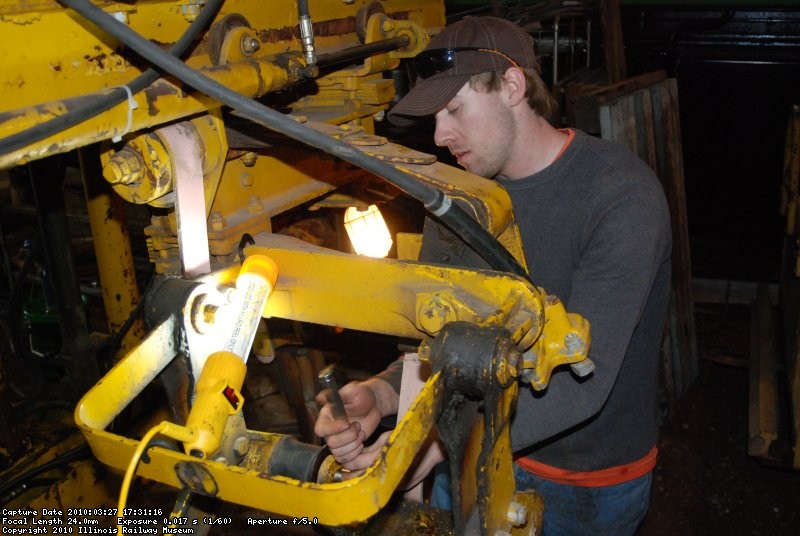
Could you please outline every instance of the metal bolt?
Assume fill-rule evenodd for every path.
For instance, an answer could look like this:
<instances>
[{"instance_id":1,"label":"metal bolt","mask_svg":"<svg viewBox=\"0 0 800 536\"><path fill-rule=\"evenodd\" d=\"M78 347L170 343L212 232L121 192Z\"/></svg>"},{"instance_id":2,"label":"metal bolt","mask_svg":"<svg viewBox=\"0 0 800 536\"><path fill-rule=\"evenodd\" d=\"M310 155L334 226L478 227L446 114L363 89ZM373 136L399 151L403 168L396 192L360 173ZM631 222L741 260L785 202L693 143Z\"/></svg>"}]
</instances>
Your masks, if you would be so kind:
<instances>
[{"instance_id":1,"label":"metal bolt","mask_svg":"<svg viewBox=\"0 0 800 536\"><path fill-rule=\"evenodd\" d=\"M192 22L199 16L201 6L194 4L190 5L185 5L180 8L184 17L188 22Z\"/></svg>"},{"instance_id":2,"label":"metal bolt","mask_svg":"<svg viewBox=\"0 0 800 536\"><path fill-rule=\"evenodd\" d=\"M394 30L395 26L394 22L390 19L386 19L382 21L382 23L381 28L383 33L388 33Z\"/></svg>"},{"instance_id":3,"label":"metal bolt","mask_svg":"<svg viewBox=\"0 0 800 536\"><path fill-rule=\"evenodd\" d=\"M535 367L538 363L538 352L535 348L531 348L531 349L524 353L523 358L526 366L530 367Z\"/></svg>"},{"instance_id":4,"label":"metal bolt","mask_svg":"<svg viewBox=\"0 0 800 536\"><path fill-rule=\"evenodd\" d=\"M573 353L582 353L585 349L586 344L584 340L580 336L575 333L570 333L565 336L564 344L568 352Z\"/></svg>"},{"instance_id":5,"label":"metal bolt","mask_svg":"<svg viewBox=\"0 0 800 536\"><path fill-rule=\"evenodd\" d=\"M538 376L534 369L525 369L521 373L519 378L522 383L529 384L538 381Z\"/></svg>"},{"instance_id":6,"label":"metal bolt","mask_svg":"<svg viewBox=\"0 0 800 536\"><path fill-rule=\"evenodd\" d=\"M457 319L453 306L447 300L443 300L440 296L434 295L425 303L421 304L418 314L418 318L420 323L420 327L427 332L433 334L439 332L447 322Z\"/></svg>"},{"instance_id":7,"label":"metal bolt","mask_svg":"<svg viewBox=\"0 0 800 536\"><path fill-rule=\"evenodd\" d=\"M139 182L142 179L144 166L139 153L126 146L122 149L114 154L103 169L103 175L110 184L117 184L119 183L128 185Z\"/></svg>"},{"instance_id":8,"label":"metal bolt","mask_svg":"<svg viewBox=\"0 0 800 536\"><path fill-rule=\"evenodd\" d=\"M253 167L256 163L258 155L254 152L248 152L243 154L240 158L243 164L247 167Z\"/></svg>"},{"instance_id":9,"label":"metal bolt","mask_svg":"<svg viewBox=\"0 0 800 536\"><path fill-rule=\"evenodd\" d=\"M253 186L254 182L254 176L250 173L245 172L241 174L240 178L240 182L243 187L249 187Z\"/></svg>"},{"instance_id":10,"label":"metal bolt","mask_svg":"<svg viewBox=\"0 0 800 536\"><path fill-rule=\"evenodd\" d=\"M262 203L258 197L254 195L249 197L248 204L248 212L252 214L257 214L263 212L264 208Z\"/></svg>"},{"instance_id":11,"label":"metal bolt","mask_svg":"<svg viewBox=\"0 0 800 536\"><path fill-rule=\"evenodd\" d=\"M215 211L211 213L209 221L211 229L214 231L221 231L225 229L227 223L221 212Z\"/></svg>"},{"instance_id":12,"label":"metal bolt","mask_svg":"<svg viewBox=\"0 0 800 536\"><path fill-rule=\"evenodd\" d=\"M240 436L234 441L233 448L234 453L239 456L243 456L248 453L249 447L249 438L245 436Z\"/></svg>"},{"instance_id":13,"label":"metal bolt","mask_svg":"<svg viewBox=\"0 0 800 536\"><path fill-rule=\"evenodd\" d=\"M508 507L507 516L507 520L515 526L523 526L527 521L528 510L526 506L513 500Z\"/></svg>"},{"instance_id":14,"label":"metal bolt","mask_svg":"<svg viewBox=\"0 0 800 536\"><path fill-rule=\"evenodd\" d=\"M432 352L429 341L426 340L421 342L417 350L418 358L422 363L431 363L431 354Z\"/></svg>"},{"instance_id":15,"label":"metal bolt","mask_svg":"<svg viewBox=\"0 0 800 536\"><path fill-rule=\"evenodd\" d=\"M595 369L595 365L592 360L586 358L578 362L570 365L572 370L576 375L580 377L584 377L592 373Z\"/></svg>"},{"instance_id":16,"label":"metal bolt","mask_svg":"<svg viewBox=\"0 0 800 536\"><path fill-rule=\"evenodd\" d=\"M261 45L260 41L258 39L251 36L243 36L241 42L241 48L242 52L246 55L250 55L254 53L260 49Z\"/></svg>"}]
</instances>

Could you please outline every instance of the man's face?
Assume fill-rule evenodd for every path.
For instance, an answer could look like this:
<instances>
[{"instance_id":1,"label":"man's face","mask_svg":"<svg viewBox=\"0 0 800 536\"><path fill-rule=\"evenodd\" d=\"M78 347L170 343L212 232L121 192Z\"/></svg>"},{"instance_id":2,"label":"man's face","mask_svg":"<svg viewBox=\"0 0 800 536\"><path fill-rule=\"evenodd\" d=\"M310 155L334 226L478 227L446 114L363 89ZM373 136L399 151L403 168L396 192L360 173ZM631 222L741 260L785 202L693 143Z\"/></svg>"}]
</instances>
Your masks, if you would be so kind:
<instances>
[{"instance_id":1,"label":"man's face","mask_svg":"<svg viewBox=\"0 0 800 536\"><path fill-rule=\"evenodd\" d=\"M502 91L484 91L474 89L467 83L446 106L435 115L436 125L434 141L437 145L447 147L461 166L472 173L489 178L502 173L511 157L513 134L514 116L502 97Z\"/></svg>"}]
</instances>

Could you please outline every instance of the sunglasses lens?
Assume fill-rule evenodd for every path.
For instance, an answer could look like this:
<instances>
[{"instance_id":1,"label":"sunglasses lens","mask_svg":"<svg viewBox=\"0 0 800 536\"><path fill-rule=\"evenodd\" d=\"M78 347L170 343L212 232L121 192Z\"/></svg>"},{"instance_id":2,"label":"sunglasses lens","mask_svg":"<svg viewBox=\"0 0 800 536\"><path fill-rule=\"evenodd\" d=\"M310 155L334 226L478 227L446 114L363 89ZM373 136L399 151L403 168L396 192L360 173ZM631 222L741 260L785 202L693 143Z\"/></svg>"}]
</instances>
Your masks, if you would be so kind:
<instances>
[{"instance_id":1,"label":"sunglasses lens","mask_svg":"<svg viewBox=\"0 0 800 536\"><path fill-rule=\"evenodd\" d=\"M425 51L416 56L408 65L409 79L413 87L419 79L425 79L455 67L455 50L445 49L436 49L434 50Z\"/></svg>"},{"instance_id":2,"label":"sunglasses lens","mask_svg":"<svg viewBox=\"0 0 800 536\"><path fill-rule=\"evenodd\" d=\"M476 47L457 47L448 49L434 49L423 51L407 64L409 83L412 87L421 79L425 79L448 70L454 68L456 64L456 52L479 51L499 55L513 65L519 68L519 65L510 57L499 51L491 49Z\"/></svg>"},{"instance_id":3,"label":"sunglasses lens","mask_svg":"<svg viewBox=\"0 0 800 536\"><path fill-rule=\"evenodd\" d=\"M455 52L448 50L434 51L421 55L417 64L417 72L419 77L426 78L445 71L455 66Z\"/></svg>"}]
</instances>

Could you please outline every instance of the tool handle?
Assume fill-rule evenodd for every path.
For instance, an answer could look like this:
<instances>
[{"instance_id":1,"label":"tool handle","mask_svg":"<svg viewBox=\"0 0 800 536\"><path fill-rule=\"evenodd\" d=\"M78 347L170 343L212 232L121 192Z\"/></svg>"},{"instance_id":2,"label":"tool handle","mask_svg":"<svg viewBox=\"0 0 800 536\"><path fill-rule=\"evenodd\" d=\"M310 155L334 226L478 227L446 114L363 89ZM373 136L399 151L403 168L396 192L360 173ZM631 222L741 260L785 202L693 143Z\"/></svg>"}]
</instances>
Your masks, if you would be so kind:
<instances>
[{"instance_id":1,"label":"tool handle","mask_svg":"<svg viewBox=\"0 0 800 536\"><path fill-rule=\"evenodd\" d=\"M330 406L331 412L334 420L340 421L349 422L339 390L338 383L335 376L333 365L330 365L321 371L318 377L320 387L327 402Z\"/></svg>"}]
</instances>

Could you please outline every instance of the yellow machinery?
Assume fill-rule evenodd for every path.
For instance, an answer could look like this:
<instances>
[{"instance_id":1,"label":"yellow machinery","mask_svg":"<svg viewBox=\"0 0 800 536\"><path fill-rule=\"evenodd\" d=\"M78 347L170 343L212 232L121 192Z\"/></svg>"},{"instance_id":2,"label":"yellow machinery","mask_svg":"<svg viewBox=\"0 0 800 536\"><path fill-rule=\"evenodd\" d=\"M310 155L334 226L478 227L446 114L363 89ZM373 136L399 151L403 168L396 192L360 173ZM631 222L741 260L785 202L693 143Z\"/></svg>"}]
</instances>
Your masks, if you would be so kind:
<instances>
[{"instance_id":1,"label":"yellow machinery","mask_svg":"<svg viewBox=\"0 0 800 536\"><path fill-rule=\"evenodd\" d=\"M74 419L97 461L127 472L122 499L135 473L179 490L178 519L193 495L212 497L278 515L333 526L356 526L387 506L438 421L453 466L457 492L452 525L441 533L535 534L542 506L533 494L514 490L508 425L518 389L545 389L554 367L570 363L578 374L587 374L588 324L530 281L508 196L497 184L438 162L434 156L388 142L375 128L395 97L395 83L389 74L421 50L445 23L443 3L435 0L313 0L307 1L197 0L88 3L83 0L0 1L0 170L30 169L37 203L53 194L48 182L60 155L78 155L109 332L120 333L116 363L100 380L78 292L70 284L69 270L54 270L66 381L79 398ZM289 441L285 434L248 429L243 416L248 355L272 355L286 340L267 329L262 317L399 337L433 371L371 468L356 478L334 483L338 468L322 447ZM322 240L298 239L295 224L324 211L386 203L402 196L417 201L464 238L494 269L478 270L423 264L407 258L370 259L321 245ZM157 278L144 294L137 283L124 213L126 204L148 205L147 250ZM114 426L155 380L168 390L170 415L144 435ZM63 225L44 222L49 260L69 259ZM116 506L97 501L87 515L107 515ZM22 494L17 505L49 504ZM110 517L122 527L127 521L122 509ZM9 480L25 468L20 462L6 473ZM73 494L62 491L64 516ZM145 324L136 316L144 299Z\"/></svg>"}]
</instances>

